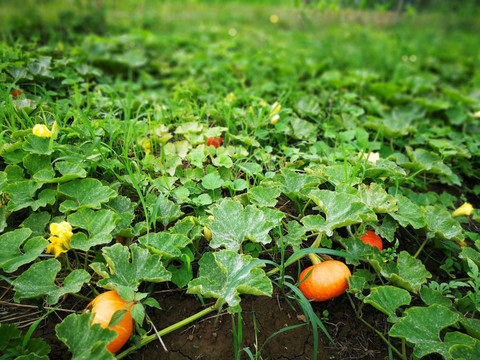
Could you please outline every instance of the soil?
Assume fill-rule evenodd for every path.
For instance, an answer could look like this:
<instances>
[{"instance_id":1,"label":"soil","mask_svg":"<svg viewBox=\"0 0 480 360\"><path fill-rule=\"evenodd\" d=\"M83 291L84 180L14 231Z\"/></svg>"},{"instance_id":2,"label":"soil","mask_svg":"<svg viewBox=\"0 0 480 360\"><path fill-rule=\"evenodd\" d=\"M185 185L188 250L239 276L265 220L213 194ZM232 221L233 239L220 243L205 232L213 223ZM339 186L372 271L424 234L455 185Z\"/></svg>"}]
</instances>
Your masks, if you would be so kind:
<instances>
[{"instance_id":1,"label":"soil","mask_svg":"<svg viewBox=\"0 0 480 360\"><path fill-rule=\"evenodd\" d=\"M242 348L248 348L253 355L257 354L259 359L268 360L313 359L313 336L311 327L306 326L304 314L297 304L288 301L281 295L269 296L242 296ZM167 351L164 350L160 342L156 340L125 358L130 360L151 359L180 360L207 359L234 359L232 320L238 328L237 317L227 313L212 313L203 318L163 337ZM358 320L345 294L336 299L325 302L313 304L314 311L321 319L335 344L331 343L323 332L319 329L319 346L316 359L388 359L388 347L374 332ZM198 299L181 291L160 290L153 294L164 310L148 308L148 314L158 331L196 313L204 308ZM68 315L69 311L56 311L43 321L34 333L32 337L41 337L51 346L50 359L70 359L71 355L66 346L55 336L55 325ZM29 319L38 318L40 314L35 306L29 307L20 307L12 301L1 301L0 306L0 318L6 319L7 314L13 320L1 322L20 322L18 316L30 313ZM363 310L363 318L382 333L387 331L389 326L383 314L366 304ZM82 309L84 305L82 300L69 296L61 304L63 309ZM305 325L279 333L268 340L271 335L287 327L300 324ZM241 359L249 359L247 353L243 351Z\"/></svg>"}]
</instances>

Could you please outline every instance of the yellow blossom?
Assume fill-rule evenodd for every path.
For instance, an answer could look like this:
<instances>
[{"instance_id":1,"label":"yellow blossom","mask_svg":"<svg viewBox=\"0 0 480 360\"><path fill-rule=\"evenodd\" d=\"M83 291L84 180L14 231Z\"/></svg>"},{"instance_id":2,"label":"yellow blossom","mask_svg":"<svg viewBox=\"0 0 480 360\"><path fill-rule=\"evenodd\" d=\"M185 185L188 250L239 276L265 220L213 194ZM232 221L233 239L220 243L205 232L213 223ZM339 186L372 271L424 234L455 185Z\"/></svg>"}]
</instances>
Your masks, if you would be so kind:
<instances>
[{"instance_id":1,"label":"yellow blossom","mask_svg":"<svg viewBox=\"0 0 480 360\"><path fill-rule=\"evenodd\" d=\"M232 92L230 92L225 98L225 102L229 102L229 103L234 101L236 99L236 95Z\"/></svg>"},{"instance_id":2,"label":"yellow blossom","mask_svg":"<svg viewBox=\"0 0 480 360\"><path fill-rule=\"evenodd\" d=\"M280 117L279 114L275 114L271 117L270 122L273 126L274 125L277 123Z\"/></svg>"},{"instance_id":3,"label":"yellow blossom","mask_svg":"<svg viewBox=\"0 0 480 360\"><path fill-rule=\"evenodd\" d=\"M272 14L269 19L270 19L270 22L273 23L277 23L279 20L279 16L275 14Z\"/></svg>"},{"instance_id":4,"label":"yellow blossom","mask_svg":"<svg viewBox=\"0 0 480 360\"><path fill-rule=\"evenodd\" d=\"M67 252L71 247L70 240L73 235L72 228L68 222L64 221L60 223L50 223L50 231L53 236L49 237L50 244L46 247L46 253L53 253L56 259L61 253Z\"/></svg>"},{"instance_id":5,"label":"yellow blossom","mask_svg":"<svg viewBox=\"0 0 480 360\"><path fill-rule=\"evenodd\" d=\"M369 162L375 164L380 158L380 156L378 152L372 152L367 154L366 154L362 157L365 159Z\"/></svg>"},{"instance_id":6,"label":"yellow blossom","mask_svg":"<svg viewBox=\"0 0 480 360\"><path fill-rule=\"evenodd\" d=\"M268 104L265 100L261 99L260 98L259 105L263 107L269 106L268 105Z\"/></svg>"},{"instance_id":7,"label":"yellow blossom","mask_svg":"<svg viewBox=\"0 0 480 360\"><path fill-rule=\"evenodd\" d=\"M466 202L464 204L455 210L451 215L455 217L464 215L468 216L470 215L474 208L473 207L470 203Z\"/></svg>"},{"instance_id":8,"label":"yellow blossom","mask_svg":"<svg viewBox=\"0 0 480 360\"><path fill-rule=\"evenodd\" d=\"M36 124L33 128L32 130L33 134L39 137L49 137L53 134L52 133L45 125L41 124Z\"/></svg>"},{"instance_id":9,"label":"yellow blossom","mask_svg":"<svg viewBox=\"0 0 480 360\"><path fill-rule=\"evenodd\" d=\"M140 144L145 152L146 153L148 154L151 153L151 144L150 140L146 139L143 139L140 143Z\"/></svg>"},{"instance_id":10,"label":"yellow blossom","mask_svg":"<svg viewBox=\"0 0 480 360\"><path fill-rule=\"evenodd\" d=\"M280 117L278 113L281 109L281 105L276 102L271 106L271 110L269 115L270 117L270 123L273 125L275 125L278 121Z\"/></svg>"},{"instance_id":11,"label":"yellow blossom","mask_svg":"<svg viewBox=\"0 0 480 360\"><path fill-rule=\"evenodd\" d=\"M456 241L456 243L461 247L465 247L469 245L464 241Z\"/></svg>"}]
</instances>

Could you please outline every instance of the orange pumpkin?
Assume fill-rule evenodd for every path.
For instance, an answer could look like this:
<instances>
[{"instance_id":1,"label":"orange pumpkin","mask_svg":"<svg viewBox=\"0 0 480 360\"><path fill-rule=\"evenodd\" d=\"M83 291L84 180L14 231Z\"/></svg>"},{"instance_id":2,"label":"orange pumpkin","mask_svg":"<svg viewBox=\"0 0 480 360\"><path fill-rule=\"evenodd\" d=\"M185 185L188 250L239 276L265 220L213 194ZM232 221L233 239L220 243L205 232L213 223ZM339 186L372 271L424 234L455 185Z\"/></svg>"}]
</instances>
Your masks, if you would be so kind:
<instances>
[{"instance_id":1,"label":"orange pumpkin","mask_svg":"<svg viewBox=\"0 0 480 360\"><path fill-rule=\"evenodd\" d=\"M134 305L122 299L117 292L112 290L103 293L99 295L92 301L88 304L87 308L91 306L91 312L95 314L92 324L98 323L104 328L108 328L117 332L117 337L107 345L106 349L112 353L117 352L128 341L133 329L133 320L130 313L130 309ZM114 313L119 310L126 310L120 322L113 326L108 326Z\"/></svg>"},{"instance_id":2,"label":"orange pumpkin","mask_svg":"<svg viewBox=\"0 0 480 360\"><path fill-rule=\"evenodd\" d=\"M377 247L381 252L383 248L383 245L381 237L377 235L372 231L366 231L365 235L363 235L360 239L366 244Z\"/></svg>"},{"instance_id":3,"label":"orange pumpkin","mask_svg":"<svg viewBox=\"0 0 480 360\"><path fill-rule=\"evenodd\" d=\"M299 278L299 288L303 294L308 300L312 300L317 302L324 301L334 298L344 293L348 287L347 277L351 276L351 273L348 267L342 262L335 260L329 260L310 266L302 271ZM310 275L306 277L310 271L311 271Z\"/></svg>"}]
</instances>

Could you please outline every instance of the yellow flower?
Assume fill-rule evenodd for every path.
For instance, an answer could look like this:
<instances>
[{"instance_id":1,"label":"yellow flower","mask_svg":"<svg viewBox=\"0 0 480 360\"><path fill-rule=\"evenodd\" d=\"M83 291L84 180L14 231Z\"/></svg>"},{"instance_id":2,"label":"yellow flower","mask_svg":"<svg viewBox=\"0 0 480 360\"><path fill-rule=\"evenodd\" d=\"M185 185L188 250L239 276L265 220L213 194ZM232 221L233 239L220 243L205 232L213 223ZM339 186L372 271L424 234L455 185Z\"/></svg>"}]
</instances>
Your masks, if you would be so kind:
<instances>
[{"instance_id":1,"label":"yellow flower","mask_svg":"<svg viewBox=\"0 0 480 360\"><path fill-rule=\"evenodd\" d=\"M50 223L50 231L53 236L49 237L50 244L46 247L46 253L53 253L56 259L61 253L67 252L71 247L70 240L73 235L72 228L68 222L64 221L60 223Z\"/></svg>"},{"instance_id":2,"label":"yellow flower","mask_svg":"<svg viewBox=\"0 0 480 360\"><path fill-rule=\"evenodd\" d=\"M271 110L269 115L270 117L270 123L273 125L275 125L278 121L280 117L278 113L281 109L281 105L276 102L271 106Z\"/></svg>"},{"instance_id":3,"label":"yellow flower","mask_svg":"<svg viewBox=\"0 0 480 360\"><path fill-rule=\"evenodd\" d=\"M369 162L375 164L380 158L380 156L378 152L370 152L372 153L364 154L363 159L365 159Z\"/></svg>"},{"instance_id":4,"label":"yellow flower","mask_svg":"<svg viewBox=\"0 0 480 360\"><path fill-rule=\"evenodd\" d=\"M470 203L466 202L464 204L455 210L451 215L455 217L464 215L468 216L470 215L474 208L473 207Z\"/></svg>"},{"instance_id":5,"label":"yellow flower","mask_svg":"<svg viewBox=\"0 0 480 360\"><path fill-rule=\"evenodd\" d=\"M271 23L277 23L279 20L279 16L275 14L274 14L269 17L271 18L269 18Z\"/></svg>"},{"instance_id":6,"label":"yellow flower","mask_svg":"<svg viewBox=\"0 0 480 360\"><path fill-rule=\"evenodd\" d=\"M274 125L277 123L280 117L279 114L275 114L271 117L270 122L273 126Z\"/></svg>"},{"instance_id":7,"label":"yellow flower","mask_svg":"<svg viewBox=\"0 0 480 360\"><path fill-rule=\"evenodd\" d=\"M150 140L146 139L143 139L140 143L140 144L145 152L145 153L150 154L151 152L151 144Z\"/></svg>"},{"instance_id":8,"label":"yellow flower","mask_svg":"<svg viewBox=\"0 0 480 360\"><path fill-rule=\"evenodd\" d=\"M33 128L32 130L33 134L39 137L49 137L53 134L52 133L45 125L41 124L36 124Z\"/></svg>"},{"instance_id":9,"label":"yellow flower","mask_svg":"<svg viewBox=\"0 0 480 360\"><path fill-rule=\"evenodd\" d=\"M464 241L456 241L456 243L461 247L465 247L469 245Z\"/></svg>"},{"instance_id":10,"label":"yellow flower","mask_svg":"<svg viewBox=\"0 0 480 360\"><path fill-rule=\"evenodd\" d=\"M231 103L232 102L236 99L236 95L232 92L230 92L225 98L225 102Z\"/></svg>"}]
</instances>

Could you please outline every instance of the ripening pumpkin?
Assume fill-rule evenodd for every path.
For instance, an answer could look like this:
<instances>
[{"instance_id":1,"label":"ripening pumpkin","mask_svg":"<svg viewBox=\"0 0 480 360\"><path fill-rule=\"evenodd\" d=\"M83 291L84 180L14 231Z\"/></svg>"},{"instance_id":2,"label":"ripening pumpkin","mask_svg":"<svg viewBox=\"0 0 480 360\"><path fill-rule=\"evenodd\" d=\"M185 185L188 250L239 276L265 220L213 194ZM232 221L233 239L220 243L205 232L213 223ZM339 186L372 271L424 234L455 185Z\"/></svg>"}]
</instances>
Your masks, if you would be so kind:
<instances>
[{"instance_id":1,"label":"ripening pumpkin","mask_svg":"<svg viewBox=\"0 0 480 360\"><path fill-rule=\"evenodd\" d=\"M381 252L383 248L383 245L381 237L377 235L372 231L366 231L365 235L363 235L360 239L366 244L377 247Z\"/></svg>"},{"instance_id":2,"label":"ripening pumpkin","mask_svg":"<svg viewBox=\"0 0 480 360\"><path fill-rule=\"evenodd\" d=\"M130 310L134 303L131 303L127 308L128 302L122 299L117 292L112 290L103 293L99 295L86 306L91 308L91 312L95 314L92 324L98 323L104 328L108 328L117 332L117 337L106 346L107 350L114 353L121 349L123 345L128 341L133 329L133 320L130 313ZM120 322L113 326L108 326L114 313L119 310L126 310Z\"/></svg>"},{"instance_id":3,"label":"ripening pumpkin","mask_svg":"<svg viewBox=\"0 0 480 360\"><path fill-rule=\"evenodd\" d=\"M349 269L343 262L335 260L329 260L310 266L302 271L299 278L299 288L303 294L308 300L312 300L317 302L324 301L334 298L344 293L348 287L347 277L351 276L351 273ZM303 281L302 281L307 275L311 271L310 275Z\"/></svg>"}]
</instances>

